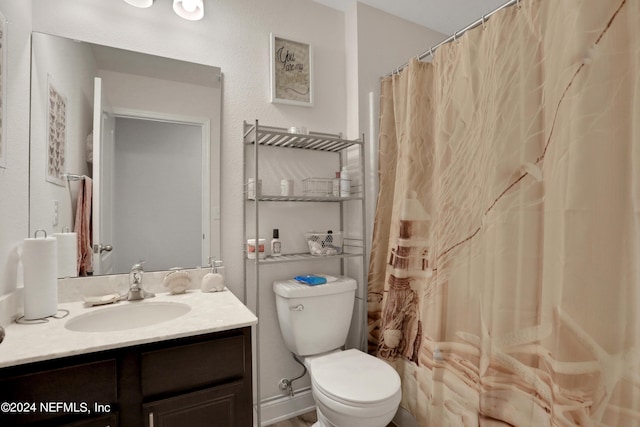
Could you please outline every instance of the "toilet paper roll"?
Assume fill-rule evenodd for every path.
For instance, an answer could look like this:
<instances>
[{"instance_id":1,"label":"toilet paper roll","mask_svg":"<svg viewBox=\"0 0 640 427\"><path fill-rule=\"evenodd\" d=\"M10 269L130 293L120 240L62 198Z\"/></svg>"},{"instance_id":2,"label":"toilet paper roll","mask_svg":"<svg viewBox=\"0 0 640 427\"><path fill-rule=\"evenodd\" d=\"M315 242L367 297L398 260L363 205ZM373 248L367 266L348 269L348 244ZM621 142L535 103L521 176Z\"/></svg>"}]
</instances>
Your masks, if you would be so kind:
<instances>
[{"instance_id":1,"label":"toilet paper roll","mask_svg":"<svg viewBox=\"0 0 640 427\"><path fill-rule=\"evenodd\" d=\"M77 277L78 273L77 268L77 234L73 232L69 232L65 233L55 233L51 235L57 239L58 277L62 278L67 277Z\"/></svg>"},{"instance_id":2,"label":"toilet paper roll","mask_svg":"<svg viewBox=\"0 0 640 427\"><path fill-rule=\"evenodd\" d=\"M58 274L57 239L52 237L25 239L23 243L22 256L24 287L24 317L28 320L40 319L57 313L57 280Z\"/></svg>"}]
</instances>

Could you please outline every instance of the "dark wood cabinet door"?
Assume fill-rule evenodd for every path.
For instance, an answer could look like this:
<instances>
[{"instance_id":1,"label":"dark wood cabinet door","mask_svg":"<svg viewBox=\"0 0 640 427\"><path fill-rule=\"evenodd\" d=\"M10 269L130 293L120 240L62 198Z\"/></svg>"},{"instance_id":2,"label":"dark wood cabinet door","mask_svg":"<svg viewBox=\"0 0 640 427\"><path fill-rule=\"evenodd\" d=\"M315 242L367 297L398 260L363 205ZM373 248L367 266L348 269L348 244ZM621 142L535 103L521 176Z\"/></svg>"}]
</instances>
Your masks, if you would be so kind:
<instances>
[{"instance_id":1,"label":"dark wood cabinet door","mask_svg":"<svg viewBox=\"0 0 640 427\"><path fill-rule=\"evenodd\" d=\"M243 390L243 385L240 381L228 384L157 401L149 403L143 405L144 427L203 427L207 426L220 427L250 427L252 423L252 416L250 407L247 415L247 408L242 404L240 395Z\"/></svg>"},{"instance_id":2,"label":"dark wood cabinet door","mask_svg":"<svg viewBox=\"0 0 640 427\"><path fill-rule=\"evenodd\" d=\"M112 414L101 417L95 418L88 420L79 421L72 423L60 425L59 427L118 427L118 418L116 414Z\"/></svg>"},{"instance_id":3,"label":"dark wood cabinet door","mask_svg":"<svg viewBox=\"0 0 640 427\"><path fill-rule=\"evenodd\" d=\"M4 369L0 379L0 402L13 402L17 405L28 405L22 408L16 407L17 411L0 411L0 426L23 426L39 423L43 425L65 425L74 421L83 421L102 415L93 411L95 403L107 405L111 408L117 408L117 360L110 359L79 362L76 358L76 364L68 366L66 360L56 360L37 365L33 368L28 365ZM110 416L110 411L101 414Z\"/></svg>"}]
</instances>

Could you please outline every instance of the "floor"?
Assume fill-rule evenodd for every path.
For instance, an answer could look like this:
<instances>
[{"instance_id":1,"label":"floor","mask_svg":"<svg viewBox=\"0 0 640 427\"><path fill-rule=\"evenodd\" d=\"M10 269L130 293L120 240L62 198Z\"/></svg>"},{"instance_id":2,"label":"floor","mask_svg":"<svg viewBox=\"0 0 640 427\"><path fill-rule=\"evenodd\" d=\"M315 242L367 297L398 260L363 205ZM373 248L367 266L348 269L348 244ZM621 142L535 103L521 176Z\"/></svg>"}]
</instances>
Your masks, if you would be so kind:
<instances>
[{"instance_id":1,"label":"floor","mask_svg":"<svg viewBox=\"0 0 640 427\"><path fill-rule=\"evenodd\" d=\"M266 427L308 427L313 425L317 421L316 412L312 411L301 415L296 418L291 419L279 422Z\"/></svg>"},{"instance_id":2,"label":"floor","mask_svg":"<svg viewBox=\"0 0 640 427\"><path fill-rule=\"evenodd\" d=\"M315 410L301 415L296 418L291 419L283 421L267 426L268 427L308 427L313 425L317 420ZM395 424L391 423L386 427L395 427Z\"/></svg>"}]
</instances>

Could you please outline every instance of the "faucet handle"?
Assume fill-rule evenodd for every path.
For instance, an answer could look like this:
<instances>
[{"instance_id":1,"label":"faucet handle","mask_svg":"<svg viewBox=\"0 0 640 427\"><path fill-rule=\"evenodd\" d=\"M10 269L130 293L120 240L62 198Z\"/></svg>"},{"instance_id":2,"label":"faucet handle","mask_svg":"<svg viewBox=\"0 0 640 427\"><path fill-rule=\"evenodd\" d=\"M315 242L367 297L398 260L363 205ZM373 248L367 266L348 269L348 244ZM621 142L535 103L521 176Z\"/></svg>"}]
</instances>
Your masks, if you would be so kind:
<instances>
[{"instance_id":1,"label":"faucet handle","mask_svg":"<svg viewBox=\"0 0 640 427\"><path fill-rule=\"evenodd\" d=\"M147 261L143 260L141 260L135 264L131 267L131 271L144 271L143 268L143 264Z\"/></svg>"},{"instance_id":2,"label":"faucet handle","mask_svg":"<svg viewBox=\"0 0 640 427\"><path fill-rule=\"evenodd\" d=\"M140 285L142 282L142 274L144 271L142 265L146 261L142 260L132 266L129 276L130 281L130 285L134 286L135 285Z\"/></svg>"}]
</instances>

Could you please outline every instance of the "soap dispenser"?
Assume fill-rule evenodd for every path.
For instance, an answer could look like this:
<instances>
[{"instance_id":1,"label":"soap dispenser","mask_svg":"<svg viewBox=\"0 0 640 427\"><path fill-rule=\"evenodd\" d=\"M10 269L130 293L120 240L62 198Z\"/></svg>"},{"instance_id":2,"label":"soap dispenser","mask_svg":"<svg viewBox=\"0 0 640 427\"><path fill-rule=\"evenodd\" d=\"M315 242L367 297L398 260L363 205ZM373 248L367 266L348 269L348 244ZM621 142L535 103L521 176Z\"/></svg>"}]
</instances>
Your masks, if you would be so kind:
<instances>
[{"instance_id":1,"label":"soap dispenser","mask_svg":"<svg viewBox=\"0 0 640 427\"><path fill-rule=\"evenodd\" d=\"M201 288L202 292L215 292L224 290L224 278L223 274L224 266L221 260L214 261L211 257L209 261L209 266L211 267L211 271L202 277Z\"/></svg>"}]
</instances>

